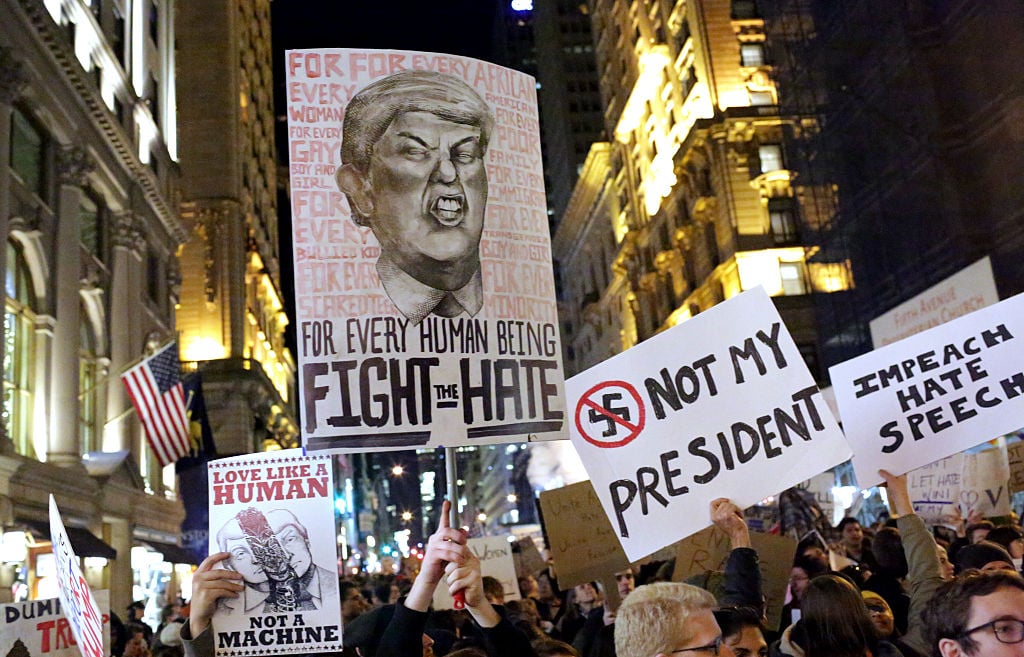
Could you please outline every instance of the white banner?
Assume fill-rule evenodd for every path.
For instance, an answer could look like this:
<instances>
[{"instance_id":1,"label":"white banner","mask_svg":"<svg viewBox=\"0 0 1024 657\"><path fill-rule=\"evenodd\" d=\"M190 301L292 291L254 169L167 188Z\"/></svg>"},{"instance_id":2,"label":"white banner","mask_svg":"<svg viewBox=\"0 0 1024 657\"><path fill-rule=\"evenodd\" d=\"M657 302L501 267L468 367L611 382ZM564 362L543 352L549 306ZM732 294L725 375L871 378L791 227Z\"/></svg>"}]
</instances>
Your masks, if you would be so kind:
<instances>
[{"instance_id":1,"label":"white banner","mask_svg":"<svg viewBox=\"0 0 1024 657\"><path fill-rule=\"evenodd\" d=\"M210 508L210 554L227 551L231 556L221 564L243 574L245 589L238 598L222 598L213 619L217 655L238 656L255 654L272 655L341 650L342 639L332 462L330 455L303 455L300 449L237 456L209 462Z\"/></svg>"},{"instance_id":2,"label":"white banner","mask_svg":"<svg viewBox=\"0 0 1024 657\"><path fill-rule=\"evenodd\" d=\"M773 303L761 287L739 295L584 372L567 382L568 408L575 409L569 433L630 562L709 526L709 502L716 497L728 497L744 508L847 460L851 452Z\"/></svg>"},{"instance_id":3,"label":"white banner","mask_svg":"<svg viewBox=\"0 0 1024 657\"><path fill-rule=\"evenodd\" d=\"M56 561L59 596L63 611L83 657L104 657L102 615L90 588L82 575L79 560L72 548L53 495L49 495L49 515L52 550Z\"/></svg>"},{"instance_id":4,"label":"white banner","mask_svg":"<svg viewBox=\"0 0 1024 657\"><path fill-rule=\"evenodd\" d=\"M1017 296L829 368L847 438L855 453L853 463L859 486L864 489L882 481L877 472L882 467L898 475L1021 427L1024 411L1024 295Z\"/></svg>"},{"instance_id":5,"label":"white banner","mask_svg":"<svg viewBox=\"0 0 1024 657\"><path fill-rule=\"evenodd\" d=\"M998 303L999 299L989 257L987 256L976 262L871 321L869 325L873 345L876 349L929 329L987 306Z\"/></svg>"},{"instance_id":6,"label":"white banner","mask_svg":"<svg viewBox=\"0 0 1024 657\"><path fill-rule=\"evenodd\" d=\"M348 452L565 438L564 382L539 136L536 85L532 77L491 63L453 55L403 51L328 49L289 51L286 55L291 194L302 436L306 450Z\"/></svg>"},{"instance_id":7,"label":"white banner","mask_svg":"<svg viewBox=\"0 0 1024 657\"><path fill-rule=\"evenodd\" d=\"M23 657L45 655L49 657L79 657L77 643L70 631L70 622L64 613L59 598L52 598L0 605L0 654L16 657ZM94 596L101 613L103 655L110 655L109 590L96 590Z\"/></svg>"}]
</instances>

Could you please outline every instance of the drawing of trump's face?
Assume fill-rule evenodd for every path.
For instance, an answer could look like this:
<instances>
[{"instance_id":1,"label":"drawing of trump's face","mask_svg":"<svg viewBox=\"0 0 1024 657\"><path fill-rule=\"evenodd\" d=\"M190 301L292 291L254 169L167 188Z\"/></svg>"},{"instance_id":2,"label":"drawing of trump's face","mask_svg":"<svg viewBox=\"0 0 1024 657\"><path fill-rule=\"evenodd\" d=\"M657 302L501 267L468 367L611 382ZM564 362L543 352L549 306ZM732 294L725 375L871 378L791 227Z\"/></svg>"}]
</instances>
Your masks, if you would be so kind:
<instances>
[{"instance_id":1,"label":"drawing of trump's face","mask_svg":"<svg viewBox=\"0 0 1024 657\"><path fill-rule=\"evenodd\" d=\"M479 265L478 246L483 228L487 191L487 183L479 128L455 123L426 112L408 112L395 119L374 148L369 174L374 211L372 226L384 252L402 269L417 279L439 289L456 289L463 286Z\"/></svg>"},{"instance_id":2,"label":"drawing of trump's face","mask_svg":"<svg viewBox=\"0 0 1024 657\"><path fill-rule=\"evenodd\" d=\"M483 229L488 187L484 161L493 119L488 106L470 86L453 76L421 71L405 71L374 82L356 95L346 109L341 164L336 173L337 186L346 194L355 222L370 227L380 243L383 257L417 280L437 290L458 290L466 284L480 268L479 245Z\"/></svg>"}]
</instances>

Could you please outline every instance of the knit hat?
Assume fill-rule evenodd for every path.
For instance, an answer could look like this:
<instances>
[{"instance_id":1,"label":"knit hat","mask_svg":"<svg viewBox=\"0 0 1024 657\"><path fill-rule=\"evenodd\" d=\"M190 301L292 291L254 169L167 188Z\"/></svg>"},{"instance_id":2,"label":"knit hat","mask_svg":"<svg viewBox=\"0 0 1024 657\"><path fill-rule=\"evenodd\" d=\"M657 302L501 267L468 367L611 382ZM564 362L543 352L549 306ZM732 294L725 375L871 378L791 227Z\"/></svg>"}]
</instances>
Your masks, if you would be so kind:
<instances>
[{"instance_id":1,"label":"knit hat","mask_svg":"<svg viewBox=\"0 0 1024 657\"><path fill-rule=\"evenodd\" d=\"M995 562L1005 562L1008 568L1013 568L1013 561L1008 551L998 544L988 541L981 541L975 544L966 546L957 551L956 564L959 572L971 569L982 569L988 564Z\"/></svg>"}]
</instances>

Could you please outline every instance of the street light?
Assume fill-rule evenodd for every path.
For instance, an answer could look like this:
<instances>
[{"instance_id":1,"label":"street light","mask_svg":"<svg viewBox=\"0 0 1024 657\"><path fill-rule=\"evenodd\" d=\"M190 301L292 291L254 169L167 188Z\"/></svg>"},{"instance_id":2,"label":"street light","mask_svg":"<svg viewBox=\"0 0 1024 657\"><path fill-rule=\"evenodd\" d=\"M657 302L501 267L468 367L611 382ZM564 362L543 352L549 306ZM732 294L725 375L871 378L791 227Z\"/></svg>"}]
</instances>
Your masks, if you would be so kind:
<instances>
[{"instance_id":1,"label":"street light","mask_svg":"<svg viewBox=\"0 0 1024 657\"><path fill-rule=\"evenodd\" d=\"M408 511L403 511L401 515L401 519L405 522L409 522L411 521L413 516L412 512Z\"/></svg>"},{"instance_id":2,"label":"street light","mask_svg":"<svg viewBox=\"0 0 1024 657\"><path fill-rule=\"evenodd\" d=\"M517 502L517 495L514 493L509 493L506 498L509 503L513 503L513 504Z\"/></svg>"},{"instance_id":3,"label":"street light","mask_svg":"<svg viewBox=\"0 0 1024 657\"><path fill-rule=\"evenodd\" d=\"M395 464L391 469L391 474L396 477L404 475L404 467L399 464Z\"/></svg>"}]
</instances>

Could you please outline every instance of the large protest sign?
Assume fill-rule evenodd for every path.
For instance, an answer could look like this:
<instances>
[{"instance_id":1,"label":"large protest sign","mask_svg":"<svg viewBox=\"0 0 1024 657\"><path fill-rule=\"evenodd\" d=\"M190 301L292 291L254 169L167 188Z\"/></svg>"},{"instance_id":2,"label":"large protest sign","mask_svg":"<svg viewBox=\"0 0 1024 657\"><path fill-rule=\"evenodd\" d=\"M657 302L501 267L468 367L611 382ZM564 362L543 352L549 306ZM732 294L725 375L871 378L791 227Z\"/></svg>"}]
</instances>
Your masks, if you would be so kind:
<instances>
[{"instance_id":1,"label":"large protest sign","mask_svg":"<svg viewBox=\"0 0 1024 657\"><path fill-rule=\"evenodd\" d=\"M510 536L492 536L468 539L467 545L480 561L481 575L493 577L499 581L503 588L505 601L517 600L521 599L512 548ZM433 597L433 609L444 610L453 608L453 600L448 590L447 581L443 580L435 590Z\"/></svg>"},{"instance_id":2,"label":"large protest sign","mask_svg":"<svg viewBox=\"0 0 1024 657\"><path fill-rule=\"evenodd\" d=\"M458 56L418 52L330 49L289 51L286 55L291 190L300 372L299 382L303 440L307 450L357 451L565 437L564 385L538 127L536 85L532 77L493 64Z\"/></svg>"},{"instance_id":3,"label":"large protest sign","mask_svg":"<svg viewBox=\"0 0 1024 657\"><path fill-rule=\"evenodd\" d=\"M560 587L566 588L594 580L628 568L630 564L605 513L590 481L582 481L565 487L541 492L539 497L549 548Z\"/></svg>"},{"instance_id":4,"label":"large protest sign","mask_svg":"<svg viewBox=\"0 0 1024 657\"><path fill-rule=\"evenodd\" d=\"M864 488L881 482L877 472L881 467L900 474L1019 428L1024 414L1024 303L1024 295L1019 295L830 368L830 372L847 438L854 450L853 464L859 485Z\"/></svg>"},{"instance_id":5,"label":"large protest sign","mask_svg":"<svg viewBox=\"0 0 1024 657\"><path fill-rule=\"evenodd\" d=\"M49 497L49 516L52 550L56 563L60 602L74 638L84 657L104 657L102 615L90 588L84 578L80 568L79 559L74 552L52 493Z\"/></svg>"},{"instance_id":6,"label":"large protest sign","mask_svg":"<svg viewBox=\"0 0 1024 657\"><path fill-rule=\"evenodd\" d=\"M752 547L758 554L766 605L766 615L769 629L776 630L784 604L791 563L797 547L797 542L791 538L755 532L750 533ZM682 582L711 573L722 571L731 549L728 536L714 525L704 529L676 543L675 564L672 580Z\"/></svg>"},{"instance_id":7,"label":"large protest sign","mask_svg":"<svg viewBox=\"0 0 1024 657\"><path fill-rule=\"evenodd\" d=\"M847 459L851 452L772 302L761 287L720 304L567 381L568 408L574 409L569 433L628 557L633 561L710 525L708 514L691 512L706 509L713 498L728 497L741 507L750 506L779 491L807 479Z\"/></svg>"},{"instance_id":8,"label":"large protest sign","mask_svg":"<svg viewBox=\"0 0 1024 657\"><path fill-rule=\"evenodd\" d=\"M64 614L59 598L52 598L0 605L0 654L12 657L25 657L43 655L50 657L79 657L78 645L71 631L70 621ZM94 596L101 613L103 655L110 655L109 590L96 590Z\"/></svg>"},{"instance_id":9,"label":"large protest sign","mask_svg":"<svg viewBox=\"0 0 1024 657\"><path fill-rule=\"evenodd\" d=\"M212 621L217 655L260 655L341 651L342 634L334 514L334 488L331 456L325 454L305 455L298 449L239 456L209 462L210 553L225 551L232 555L221 564L242 573L246 585L241 597L221 600Z\"/></svg>"},{"instance_id":10,"label":"large protest sign","mask_svg":"<svg viewBox=\"0 0 1024 657\"><path fill-rule=\"evenodd\" d=\"M873 345L876 349L937 326L941 324L998 302L999 298L989 257L987 256L976 262L871 321L869 325Z\"/></svg>"}]
</instances>

